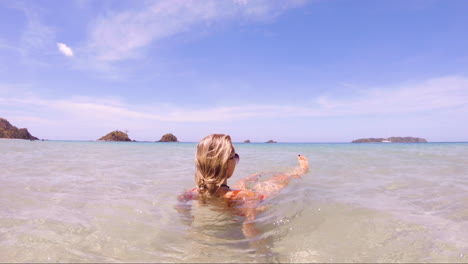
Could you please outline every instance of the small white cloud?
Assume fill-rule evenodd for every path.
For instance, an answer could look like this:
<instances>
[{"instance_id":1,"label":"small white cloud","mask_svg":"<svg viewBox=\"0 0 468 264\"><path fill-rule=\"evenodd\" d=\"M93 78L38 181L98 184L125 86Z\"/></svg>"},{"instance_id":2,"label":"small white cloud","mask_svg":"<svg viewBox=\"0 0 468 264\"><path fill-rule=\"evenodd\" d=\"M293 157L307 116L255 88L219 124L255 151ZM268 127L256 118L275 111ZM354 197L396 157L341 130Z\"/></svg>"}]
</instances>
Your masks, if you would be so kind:
<instances>
[{"instance_id":1,"label":"small white cloud","mask_svg":"<svg viewBox=\"0 0 468 264\"><path fill-rule=\"evenodd\" d=\"M64 54L66 56L70 57L74 55L73 52L73 50L65 44L63 43L57 43L57 46L60 52Z\"/></svg>"}]
</instances>

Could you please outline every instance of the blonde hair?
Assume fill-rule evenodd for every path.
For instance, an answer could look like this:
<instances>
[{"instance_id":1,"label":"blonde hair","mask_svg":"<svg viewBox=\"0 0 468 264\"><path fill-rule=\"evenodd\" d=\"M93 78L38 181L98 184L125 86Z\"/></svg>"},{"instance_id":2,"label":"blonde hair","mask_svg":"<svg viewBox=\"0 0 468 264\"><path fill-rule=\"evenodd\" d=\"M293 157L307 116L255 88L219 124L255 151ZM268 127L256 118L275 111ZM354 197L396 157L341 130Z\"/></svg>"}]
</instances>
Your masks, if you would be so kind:
<instances>
[{"instance_id":1,"label":"blonde hair","mask_svg":"<svg viewBox=\"0 0 468 264\"><path fill-rule=\"evenodd\" d=\"M230 136L222 134L212 134L202 139L197 146L197 151L195 161L196 165L195 182L198 188L198 191L203 198L207 198L215 196L217 192L227 177L227 165L229 160L235 152Z\"/></svg>"}]
</instances>

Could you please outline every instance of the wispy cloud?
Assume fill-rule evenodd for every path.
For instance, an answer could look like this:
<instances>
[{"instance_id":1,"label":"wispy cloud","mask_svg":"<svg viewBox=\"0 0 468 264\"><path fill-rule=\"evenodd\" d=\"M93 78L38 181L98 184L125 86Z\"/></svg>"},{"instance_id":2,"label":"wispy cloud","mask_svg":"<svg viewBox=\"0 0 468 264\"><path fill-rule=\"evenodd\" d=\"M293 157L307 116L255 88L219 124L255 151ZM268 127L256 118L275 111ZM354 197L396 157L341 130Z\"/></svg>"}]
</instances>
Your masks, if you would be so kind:
<instances>
[{"instance_id":1,"label":"wispy cloud","mask_svg":"<svg viewBox=\"0 0 468 264\"><path fill-rule=\"evenodd\" d=\"M415 82L409 82L393 85L362 90L351 98L337 99L326 97L320 97L316 102L324 109L328 109L329 114L338 115L384 114L410 113L448 108L454 107L467 106L468 102L468 79L458 76L450 76L448 77L436 78Z\"/></svg>"},{"instance_id":2,"label":"wispy cloud","mask_svg":"<svg viewBox=\"0 0 468 264\"><path fill-rule=\"evenodd\" d=\"M275 104L255 104L217 107L195 108L181 106L161 105L133 105L117 99L97 99L89 97L75 97L58 100L54 100L31 96L15 97L0 97L1 105L10 109L35 109L52 113L59 113L61 117L72 118L79 120L97 120L104 122L119 120L140 120L141 122L154 121L189 122L204 122L230 120L246 120L258 118L305 117L340 116L368 115L373 114L406 114L443 109L460 108L467 112L468 100L468 78L454 76L432 79L414 83L408 83L386 87L363 90L356 97L339 99L331 97L319 96L311 98L311 105ZM38 112L32 111L31 116Z\"/></svg>"},{"instance_id":3,"label":"wispy cloud","mask_svg":"<svg viewBox=\"0 0 468 264\"><path fill-rule=\"evenodd\" d=\"M9 3L8 6L23 13L25 18L25 26L17 29L19 36L18 40L5 40L4 43L0 43L0 48L8 49L10 51L19 55L22 62L26 65L44 65L48 62L38 58L52 53L51 47L53 47L55 42L54 40L56 35L56 29L44 23L41 17L43 10L39 7L32 5L28 5L23 2L17 1Z\"/></svg>"},{"instance_id":4,"label":"wispy cloud","mask_svg":"<svg viewBox=\"0 0 468 264\"><path fill-rule=\"evenodd\" d=\"M292 103L276 104L245 104L215 107L211 106L197 108L184 105L151 105L131 104L120 98L71 97L60 99L49 99L35 96L31 93L12 95L7 86L0 90L0 112L4 118L40 132L42 137L63 138L95 138L111 129L127 129L142 134L146 131L158 131L162 129L170 129L175 126L189 126L198 127L202 134L202 127L217 127L224 122L251 121L271 119L277 120L283 118L290 120L296 118L310 118L311 122L314 118L333 117L350 118L372 116L392 116L396 118L405 118L414 114L446 116L447 119L460 119L468 115L468 78L459 76L450 76L415 82L411 82L367 89L363 89L353 97L341 98L337 96L312 95L309 99L310 104L297 105Z\"/></svg>"},{"instance_id":5,"label":"wispy cloud","mask_svg":"<svg viewBox=\"0 0 468 264\"><path fill-rule=\"evenodd\" d=\"M237 19L267 20L276 17L286 10L305 4L306 0L161 0L159 1L146 1L137 9L119 12L111 12L96 19L92 26L87 44L85 49L91 57L102 63L108 63L128 59L132 59L142 56L148 46L153 43L177 34L189 31L195 27L203 24L208 25L219 21Z\"/></svg>"},{"instance_id":6,"label":"wispy cloud","mask_svg":"<svg viewBox=\"0 0 468 264\"><path fill-rule=\"evenodd\" d=\"M145 58L149 49L162 41L175 35L188 33L201 28L206 29L214 27L220 22L235 23L242 21L249 23L256 23L273 19L290 9L304 5L308 0L152 0L133 2L123 10L109 9L102 13L96 15L88 24L89 31L86 38L76 43L72 49L69 44L61 43L56 40L58 29L51 26L46 23L45 15L48 11L37 5L27 5L22 2L15 2L9 5L25 14L26 26L21 29L19 41L15 42L0 43L0 48L7 49L19 54L26 65L47 65L48 60L43 60L45 56L53 55L53 47L57 46L60 52L66 56L74 57L73 65L77 69L106 74L99 77L115 79L125 75L118 66L120 62L131 59ZM74 5L81 6L86 6L88 1L76 0Z\"/></svg>"},{"instance_id":7,"label":"wispy cloud","mask_svg":"<svg viewBox=\"0 0 468 264\"><path fill-rule=\"evenodd\" d=\"M38 11L31 8L31 7L18 3L13 6L23 12L27 18L27 23L26 28L23 32L21 38L21 46L27 50L41 49L48 46L53 40L55 36L55 30L51 27L44 24L40 19Z\"/></svg>"},{"instance_id":8,"label":"wispy cloud","mask_svg":"<svg viewBox=\"0 0 468 264\"><path fill-rule=\"evenodd\" d=\"M57 46L60 52L66 56L71 57L74 55L73 52L73 50L65 44L63 43L57 43Z\"/></svg>"},{"instance_id":9,"label":"wispy cloud","mask_svg":"<svg viewBox=\"0 0 468 264\"><path fill-rule=\"evenodd\" d=\"M27 29L24 32L21 38L21 47L25 53L34 52L38 52L38 51L51 46L50 44L52 43L55 36L55 32L51 28L46 26L40 22L37 18L33 16L28 21Z\"/></svg>"}]
</instances>

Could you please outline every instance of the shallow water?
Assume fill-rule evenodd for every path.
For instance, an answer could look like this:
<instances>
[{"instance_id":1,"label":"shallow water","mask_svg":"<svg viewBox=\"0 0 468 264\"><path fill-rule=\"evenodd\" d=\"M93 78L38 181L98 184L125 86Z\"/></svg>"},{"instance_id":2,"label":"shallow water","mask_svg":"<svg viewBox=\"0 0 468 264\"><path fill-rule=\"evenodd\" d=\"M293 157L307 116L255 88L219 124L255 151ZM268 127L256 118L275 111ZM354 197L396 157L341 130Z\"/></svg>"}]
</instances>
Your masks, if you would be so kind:
<instances>
[{"instance_id":1,"label":"shallow water","mask_svg":"<svg viewBox=\"0 0 468 264\"><path fill-rule=\"evenodd\" d=\"M0 140L0 262L468 262L468 143L388 144L234 144L241 159L230 184L243 177L259 171L262 180L295 166L297 153L309 157L311 169L308 174L294 181L277 196L266 202L270 207L258 216L256 226L262 232L253 240L244 238L241 228L243 218L193 204L193 221L187 221L174 208L176 197L182 190L193 187L195 143L138 143ZM255 243L261 243L265 251L255 251Z\"/></svg>"}]
</instances>

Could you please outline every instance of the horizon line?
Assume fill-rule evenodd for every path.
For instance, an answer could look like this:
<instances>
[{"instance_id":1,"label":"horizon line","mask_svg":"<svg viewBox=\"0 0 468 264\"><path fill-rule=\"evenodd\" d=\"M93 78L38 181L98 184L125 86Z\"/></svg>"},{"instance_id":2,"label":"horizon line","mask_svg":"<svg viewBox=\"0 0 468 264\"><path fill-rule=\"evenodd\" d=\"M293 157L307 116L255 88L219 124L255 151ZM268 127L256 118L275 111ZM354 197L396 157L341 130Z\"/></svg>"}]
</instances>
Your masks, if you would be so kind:
<instances>
[{"instance_id":1,"label":"horizon line","mask_svg":"<svg viewBox=\"0 0 468 264\"><path fill-rule=\"evenodd\" d=\"M278 144L349 144L386 144L384 145L393 144L414 144L437 143L468 143L468 141L445 141L411 142L391 142L387 143L383 142L369 142L355 143L348 141L322 141L324 142L316 141L304 141L290 142L286 141L282 142L259 142L261 141L247 142L233 141L232 144L272 144L270 145ZM90 142L110 142L133 143L198 143L198 141L183 141L171 142L151 141L145 140L137 141L139 140L123 141L111 141L93 140L71 139L41 139L33 140L27 139L5 138L0 138L0 140L15 140L38 141L67 141Z\"/></svg>"}]
</instances>

